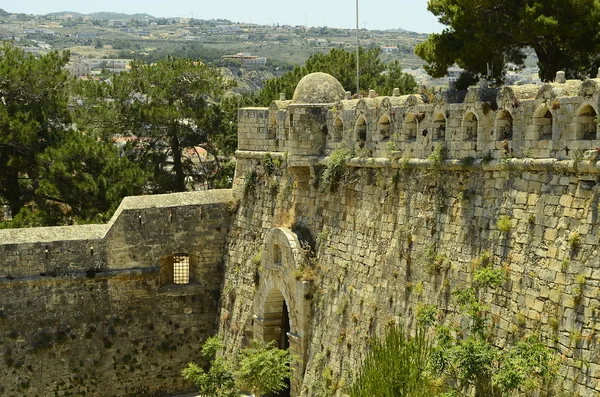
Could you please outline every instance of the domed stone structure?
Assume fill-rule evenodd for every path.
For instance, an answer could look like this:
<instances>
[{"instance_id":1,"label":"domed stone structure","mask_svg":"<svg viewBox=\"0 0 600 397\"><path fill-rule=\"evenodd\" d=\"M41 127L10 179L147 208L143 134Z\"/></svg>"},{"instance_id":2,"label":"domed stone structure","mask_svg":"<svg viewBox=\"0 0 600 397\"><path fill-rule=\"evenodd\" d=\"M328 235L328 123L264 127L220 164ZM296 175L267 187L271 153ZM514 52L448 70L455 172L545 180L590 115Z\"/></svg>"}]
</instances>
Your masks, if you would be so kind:
<instances>
[{"instance_id":1,"label":"domed stone structure","mask_svg":"<svg viewBox=\"0 0 600 397\"><path fill-rule=\"evenodd\" d=\"M334 103L344 98L345 91L339 81L329 74L320 72L305 75L300 81L297 86L292 99L292 103L297 104L311 104Z\"/></svg>"}]
</instances>

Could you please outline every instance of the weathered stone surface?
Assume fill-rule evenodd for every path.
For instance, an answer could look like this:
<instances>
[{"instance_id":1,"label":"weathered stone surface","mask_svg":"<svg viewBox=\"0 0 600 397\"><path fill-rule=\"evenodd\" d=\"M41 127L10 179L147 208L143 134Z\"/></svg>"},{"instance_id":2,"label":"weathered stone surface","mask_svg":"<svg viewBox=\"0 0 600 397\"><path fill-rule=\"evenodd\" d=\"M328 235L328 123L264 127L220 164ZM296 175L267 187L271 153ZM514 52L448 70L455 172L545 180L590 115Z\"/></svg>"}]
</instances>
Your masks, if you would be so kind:
<instances>
[{"instance_id":1,"label":"weathered stone surface","mask_svg":"<svg viewBox=\"0 0 600 397\"><path fill-rule=\"evenodd\" d=\"M464 287L472 276L471 262L486 250L491 253L493 265L508 268L510 280L497 292L490 310L498 318L495 328L497 345L505 347L530 333L540 332L544 340L566 358L555 386L585 396L598 394L598 374L583 369L579 360L598 363L597 335L599 327L592 308L599 286L598 273L598 188L595 183L600 166L595 160L583 160L583 153L600 145L596 134L588 135L582 114L598 112L598 93L591 88L589 96L577 96L582 82L567 81L563 84L511 87L499 91L495 104L471 91L468 103L451 103L440 96L431 103L382 98L341 101L326 112L324 128L322 114L312 109L297 116L293 107L270 111L283 125L277 124L277 151L289 154L273 178L259 177L259 186L247 194L233 223L227 259L226 283L239 286L236 301L224 301L223 309L232 314L227 323L220 323L220 331L234 347L257 334L251 316L257 309L255 292L246 284L257 271L250 258L260 251L265 255L273 249L264 239L278 226L311 233L319 270L310 295L311 312L307 334L306 371L298 394L316 396L325 370L348 383L365 353L370 339L381 334L387 322L405 321L410 327L419 304L433 304L449 319L456 313L450 291ZM319 170L327 165L327 156L342 147L353 149L356 158L347 162L345 177L335 191L319 187ZM242 188L247 170L261 171L260 162L270 144L246 147L240 140L236 186ZM428 272L427 251L447 256L450 266L440 274ZM427 157L440 145L445 147L448 160L436 164ZM497 220L505 214L513 224L509 232L497 230ZM327 134L325 140L299 143L298 136L312 137L319 131ZM240 119L240 136L253 136ZM549 113L552 120L548 130L542 128ZM596 82L583 85L595 88Z\"/></svg>"},{"instance_id":2,"label":"weathered stone surface","mask_svg":"<svg viewBox=\"0 0 600 397\"><path fill-rule=\"evenodd\" d=\"M180 377L180 370L190 361L200 361L198 348L206 337L215 333L218 319L218 300L222 283L222 263L233 195L230 191L204 192L126 198L109 224L101 225L11 230L0 230L0 356L0 396L69 396L82 395L94 397L157 396L188 390L192 387ZM190 285L175 285L164 282L163 259L175 253L187 253L190 259Z\"/></svg>"}]
</instances>

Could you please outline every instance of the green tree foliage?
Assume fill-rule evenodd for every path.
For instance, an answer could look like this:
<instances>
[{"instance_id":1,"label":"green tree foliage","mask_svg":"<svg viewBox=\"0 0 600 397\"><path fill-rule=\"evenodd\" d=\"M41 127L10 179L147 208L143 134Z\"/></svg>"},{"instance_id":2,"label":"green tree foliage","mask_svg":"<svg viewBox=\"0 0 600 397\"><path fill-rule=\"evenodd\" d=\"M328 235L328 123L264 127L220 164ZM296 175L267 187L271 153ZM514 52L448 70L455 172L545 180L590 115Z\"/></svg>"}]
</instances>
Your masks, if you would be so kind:
<instances>
[{"instance_id":1,"label":"green tree foliage","mask_svg":"<svg viewBox=\"0 0 600 397\"><path fill-rule=\"evenodd\" d=\"M38 59L27 55L20 49L5 43L0 50L4 55L0 58L0 132L0 196L11 208L13 214L17 214L25 204L34 198L36 185L39 178L39 170L37 156L48 148L60 142L64 131L71 122L67 107L68 94L66 88L68 81L68 73L62 70L69 58L69 54L53 52Z\"/></svg>"},{"instance_id":2,"label":"green tree foliage","mask_svg":"<svg viewBox=\"0 0 600 397\"><path fill-rule=\"evenodd\" d=\"M228 136L236 134L230 128L218 135L214 131L223 131L224 120L219 116L228 111L218 107L218 99L223 93L226 85L222 76L218 71L198 61L169 57L149 66L140 60L132 63L130 72L113 75L109 82L86 81L78 89L84 105L78 109L78 121L89 133L96 134L108 142L119 136L129 140L124 149L128 158L153 174L148 184L152 192L185 191L189 185L209 183L219 168L219 149L215 143L215 139L226 146L230 153L234 144ZM208 159L201 157L199 147L208 153Z\"/></svg>"},{"instance_id":3,"label":"green tree foliage","mask_svg":"<svg viewBox=\"0 0 600 397\"><path fill-rule=\"evenodd\" d=\"M71 129L72 122L67 107L69 95L69 73L63 69L69 58L69 54L54 52L37 59L6 43L1 49L0 68L0 204L9 204L14 220L3 222L0 227L16 227L54 225L107 220L125 195L139 193L144 183L143 174L136 166L119 157L117 149Z\"/></svg>"},{"instance_id":4,"label":"green tree foliage","mask_svg":"<svg viewBox=\"0 0 600 397\"><path fill-rule=\"evenodd\" d=\"M291 357L289 350L276 349L274 341L267 344L256 342L249 348L242 349L238 355L223 356L224 343L217 337L212 337L207 339L202 348L202 355L208 364L203 368L192 362L181 372L185 379L194 382L202 396L213 397L226 397L239 396L241 391L247 391L258 397L271 393L276 393L285 389L291 376L291 371L290 367Z\"/></svg>"},{"instance_id":5,"label":"green tree foliage","mask_svg":"<svg viewBox=\"0 0 600 397\"><path fill-rule=\"evenodd\" d=\"M224 356L218 356L217 353L224 349L224 343L217 337L210 337L205 341L201 352L203 357L208 364L203 368L194 363L190 363L182 372L184 378L193 382L202 396L211 397L238 397L239 393L235 385L234 368L231 362L227 360Z\"/></svg>"},{"instance_id":6,"label":"green tree foliage","mask_svg":"<svg viewBox=\"0 0 600 397\"><path fill-rule=\"evenodd\" d=\"M501 80L508 62L523 67L527 49L534 49L539 61L540 77L545 81L552 80L558 70L564 70L568 77L576 78L587 77L600 61L600 37L597 33L597 27L600 22L600 3L593 0L428 0L428 8L447 28L441 33L434 33L424 42L416 46L415 53L427 62L426 69L433 77L446 76L447 69L455 63L472 73L483 76L487 74L487 64L494 67L494 79Z\"/></svg>"},{"instance_id":7,"label":"green tree foliage","mask_svg":"<svg viewBox=\"0 0 600 397\"><path fill-rule=\"evenodd\" d=\"M239 368L237 372L238 383L241 389L249 391L256 397L261 397L269 393L276 393L282 391L287 387L291 374L290 364L291 358L289 351L276 348L274 341L267 344L260 343L255 341L251 347L244 349L240 352L239 363Z\"/></svg>"},{"instance_id":8,"label":"green tree foliage","mask_svg":"<svg viewBox=\"0 0 600 397\"><path fill-rule=\"evenodd\" d=\"M139 168L135 166L125 157L120 157L117 148L112 144L103 142L75 131L66 131L63 145L47 150L38 158L41 166L39 187L36 192L37 195L56 202L61 202L68 205L71 209L72 213L77 215L79 221L107 222L125 196L137 195L142 193L146 178L146 174Z\"/></svg>"},{"instance_id":9,"label":"green tree foliage","mask_svg":"<svg viewBox=\"0 0 600 397\"><path fill-rule=\"evenodd\" d=\"M329 73L339 81L345 89L354 92L356 88L356 53L338 49L333 49L327 54L317 53L309 57L304 66L297 66L292 70L275 79L268 80L259 94L258 101L261 105L266 106L270 105L271 101L278 98L280 93L285 93L286 98L292 98L296 86L300 79L309 73L318 72ZM383 95L391 95L393 88L398 87L403 94L412 93L416 90L417 84L412 76L402 73L400 65L397 61L385 65L379 58L380 48L374 48L367 50L359 48L359 57L360 75L359 82L362 90L373 89Z\"/></svg>"},{"instance_id":10,"label":"green tree foliage","mask_svg":"<svg viewBox=\"0 0 600 397\"><path fill-rule=\"evenodd\" d=\"M119 56L123 58L132 58L142 60L148 63L158 62L171 56L180 58L198 59L213 64L222 62L222 56L227 54L227 52L216 48L208 47L196 42L192 42L181 44L170 42L165 45L159 45L156 49L149 52L145 51L131 54L130 50L134 47L125 47L125 50L120 52Z\"/></svg>"},{"instance_id":11,"label":"green tree foliage","mask_svg":"<svg viewBox=\"0 0 600 397\"><path fill-rule=\"evenodd\" d=\"M383 340L376 340L362 364L358 374L350 388L350 397L426 397L436 395L436 390L429 375L427 370L431 348L431 344L426 336L424 326L418 329L415 337L411 338L407 336L402 326L391 326L387 330Z\"/></svg>"}]
</instances>

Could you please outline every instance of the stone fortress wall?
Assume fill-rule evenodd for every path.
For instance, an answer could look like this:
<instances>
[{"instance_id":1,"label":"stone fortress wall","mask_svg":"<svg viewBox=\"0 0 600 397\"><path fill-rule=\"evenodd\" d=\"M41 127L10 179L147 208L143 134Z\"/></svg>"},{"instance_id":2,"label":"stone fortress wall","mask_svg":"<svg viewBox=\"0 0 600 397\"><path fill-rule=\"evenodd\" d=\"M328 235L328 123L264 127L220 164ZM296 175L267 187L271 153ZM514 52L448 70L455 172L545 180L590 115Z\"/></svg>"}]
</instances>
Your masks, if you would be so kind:
<instances>
[{"instance_id":1,"label":"stone fortress wall","mask_svg":"<svg viewBox=\"0 0 600 397\"><path fill-rule=\"evenodd\" d=\"M206 337L216 332L219 294L222 283L222 261L230 219L231 190L125 198L108 225L100 225L0 230L0 396L158 396L189 390L191 385L181 380L180 371L188 362L200 360L198 347ZM189 261L190 284L177 286L173 282L173 254L186 254Z\"/></svg>"},{"instance_id":2,"label":"stone fortress wall","mask_svg":"<svg viewBox=\"0 0 600 397\"><path fill-rule=\"evenodd\" d=\"M390 322L412 323L419 304L435 304L450 319L454 314L451 293L472 280L473 260L489 250L494 266L506 267L510 278L491 299L490 325L501 347L531 333L537 333L560 353L561 371L553 387L567 395L596 396L600 390L600 346L598 342L600 303L598 148L599 80L557 82L541 86L521 86L419 95L347 99L342 86L329 75L311 74L300 82L292 100L276 100L270 107L239 110L239 146L234 190L126 198L108 225L0 231L0 394L4 396L157 396L190 389L179 373L188 361L199 361L198 349L205 337L220 332L231 352L255 339L289 345L296 356L291 396L343 395L369 344ZM337 188L320 185L320 173L344 149L354 153ZM183 254L189 259L189 285L174 285L174 261ZM431 256L445 255L449 266L431 271ZM316 273L307 266L306 247L315 251ZM510 231L499 230L496 222L503 217L510 220ZM445 149L447 160L440 159L440 147Z\"/></svg>"},{"instance_id":3,"label":"stone fortress wall","mask_svg":"<svg viewBox=\"0 0 600 397\"><path fill-rule=\"evenodd\" d=\"M231 227L220 328L230 346L240 346L252 338L271 340L286 330L293 351L300 359L295 365L292 395L316 396L342 395L360 363L370 340L381 333L388 323L401 321L410 326L419 305L434 304L446 318L455 316L451 292L471 282L474 260L489 250L494 266L507 268L510 279L492 296L490 326L500 347L536 332L560 354L560 373L552 387L563 395L594 396L600 392L600 345L598 341L600 307L599 214L598 110L600 103L599 80L559 81L539 86L470 89L465 95L456 92L418 95L350 99L333 77L315 73L301 80L292 100L275 100L270 107L239 110L239 148L234 189L244 198ZM336 189L320 185L319 176L331 157L336 157L343 147L354 153L346 165L347 174ZM301 250L302 241L311 242L316 255L317 274L307 274ZM431 271L431 257L447 256L449 267ZM510 219L510 231L499 230L497 223L500 218ZM282 301L289 316L289 328L281 314ZM273 235L293 236L273 244ZM439 161L440 146L446 150L446 160Z\"/></svg>"}]
</instances>

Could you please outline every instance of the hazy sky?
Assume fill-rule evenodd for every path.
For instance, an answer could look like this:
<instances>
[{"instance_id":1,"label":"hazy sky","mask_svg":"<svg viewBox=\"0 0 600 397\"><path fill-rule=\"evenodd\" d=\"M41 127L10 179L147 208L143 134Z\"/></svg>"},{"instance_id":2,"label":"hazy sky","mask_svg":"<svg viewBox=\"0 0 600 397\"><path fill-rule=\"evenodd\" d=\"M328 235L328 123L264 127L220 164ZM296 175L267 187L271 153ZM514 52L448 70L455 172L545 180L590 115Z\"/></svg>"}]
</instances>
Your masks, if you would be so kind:
<instances>
[{"instance_id":1,"label":"hazy sky","mask_svg":"<svg viewBox=\"0 0 600 397\"><path fill-rule=\"evenodd\" d=\"M202 0L198 1L184 0L103 0L90 1L72 0L22 0L7 3L0 7L11 13L43 14L60 11L73 11L83 13L106 11L131 13L146 13L158 17L181 16L200 18L204 19L223 18L238 22L250 22L263 24L276 23L294 25L304 25L307 19L309 26L322 26L350 28L355 27L355 0L304 0L292 1L270 0ZM427 0L391 0L371 1L359 0L359 27L370 29L383 29L402 28L412 31L429 33L442 31L442 27L434 16L426 10Z\"/></svg>"}]
</instances>

